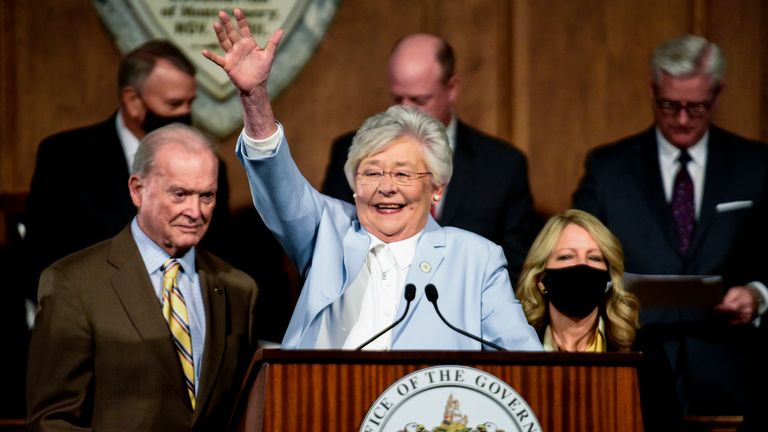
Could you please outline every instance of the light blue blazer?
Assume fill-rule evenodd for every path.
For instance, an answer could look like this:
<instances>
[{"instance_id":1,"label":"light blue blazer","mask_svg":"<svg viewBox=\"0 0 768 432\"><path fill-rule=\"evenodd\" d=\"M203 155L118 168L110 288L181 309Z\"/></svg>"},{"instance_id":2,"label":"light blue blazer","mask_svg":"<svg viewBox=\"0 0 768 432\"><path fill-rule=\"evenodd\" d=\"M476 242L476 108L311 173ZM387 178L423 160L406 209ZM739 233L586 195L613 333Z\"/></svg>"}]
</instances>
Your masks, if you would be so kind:
<instances>
[{"instance_id":1,"label":"light blue blazer","mask_svg":"<svg viewBox=\"0 0 768 432\"><path fill-rule=\"evenodd\" d=\"M284 349L342 348L317 346L324 314L330 313L330 305L338 300L362 268L369 248L370 236L357 219L355 206L321 194L306 181L293 161L284 136L273 155L249 159L243 152L243 137L239 137L236 152L246 170L255 207L301 273L305 282L282 343ZM392 350L481 350L481 344L448 328L439 318L424 293L425 284L433 283L439 292L438 304L443 315L453 325L511 350L541 350L542 346L534 330L527 322L520 304L515 297L509 279L502 248L480 236L457 228L441 227L430 217L420 239L405 282L416 285L416 297L405 320L392 330ZM396 316L400 316L404 310L406 302L401 298Z\"/></svg>"}]
</instances>

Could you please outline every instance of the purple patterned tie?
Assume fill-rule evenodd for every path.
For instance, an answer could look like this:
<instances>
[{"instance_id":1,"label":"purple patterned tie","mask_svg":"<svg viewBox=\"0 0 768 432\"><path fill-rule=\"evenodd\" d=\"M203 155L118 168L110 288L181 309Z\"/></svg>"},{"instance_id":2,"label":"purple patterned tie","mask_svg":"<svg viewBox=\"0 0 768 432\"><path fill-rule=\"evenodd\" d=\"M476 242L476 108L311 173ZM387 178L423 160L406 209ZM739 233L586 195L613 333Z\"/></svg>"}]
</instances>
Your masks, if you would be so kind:
<instances>
[{"instance_id":1,"label":"purple patterned tie","mask_svg":"<svg viewBox=\"0 0 768 432\"><path fill-rule=\"evenodd\" d=\"M686 255L689 249L695 222L695 217L694 194L693 183L687 168L687 164L692 160L687 150L682 149L677 160L680 164L680 168L676 176L674 181L671 205L677 234L679 241L679 246L678 250L681 255Z\"/></svg>"}]
</instances>

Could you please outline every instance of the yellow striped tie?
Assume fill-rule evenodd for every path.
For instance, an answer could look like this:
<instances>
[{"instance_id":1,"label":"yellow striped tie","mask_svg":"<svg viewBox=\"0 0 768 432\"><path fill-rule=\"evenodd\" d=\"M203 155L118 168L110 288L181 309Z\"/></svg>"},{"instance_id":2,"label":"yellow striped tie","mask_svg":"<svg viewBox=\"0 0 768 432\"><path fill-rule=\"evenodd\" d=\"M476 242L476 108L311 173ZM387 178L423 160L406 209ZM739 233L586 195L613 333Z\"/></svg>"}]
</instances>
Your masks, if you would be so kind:
<instances>
[{"instance_id":1,"label":"yellow striped tie","mask_svg":"<svg viewBox=\"0 0 768 432\"><path fill-rule=\"evenodd\" d=\"M195 380L191 338L187 308L182 294L179 289L177 277L180 265L176 259L169 259L163 265L163 301L162 310L165 318L169 325L180 359L192 407L194 409L196 404L195 393Z\"/></svg>"}]
</instances>

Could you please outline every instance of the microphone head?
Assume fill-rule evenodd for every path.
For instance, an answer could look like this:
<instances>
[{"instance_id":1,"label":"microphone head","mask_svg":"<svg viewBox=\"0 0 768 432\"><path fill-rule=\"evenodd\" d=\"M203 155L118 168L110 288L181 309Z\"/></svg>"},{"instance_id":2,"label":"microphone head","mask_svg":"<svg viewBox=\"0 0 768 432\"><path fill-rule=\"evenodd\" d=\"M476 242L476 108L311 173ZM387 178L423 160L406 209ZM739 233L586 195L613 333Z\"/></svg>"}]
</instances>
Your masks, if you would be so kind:
<instances>
[{"instance_id":1,"label":"microphone head","mask_svg":"<svg viewBox=\"0 0 768 432\"><path fill-rule=\"evenodd\" d=\"M410 283L405 286L405 299L410 302L410 301L414 300L415 296L416 288L414 284Z\"/></svg>"},{"instance_id":2,"label":"microphone head","mask_svg":"<svg viewBox=\"0 0 768 432\"><path fill-rule=\"evenodd\" d=\"M436 287L432 284L430 283L425 286L425 293L427 297L428 301L429 301L433 303L437 301L438 297L438 293Z\"/></svg>"}]
</instances>

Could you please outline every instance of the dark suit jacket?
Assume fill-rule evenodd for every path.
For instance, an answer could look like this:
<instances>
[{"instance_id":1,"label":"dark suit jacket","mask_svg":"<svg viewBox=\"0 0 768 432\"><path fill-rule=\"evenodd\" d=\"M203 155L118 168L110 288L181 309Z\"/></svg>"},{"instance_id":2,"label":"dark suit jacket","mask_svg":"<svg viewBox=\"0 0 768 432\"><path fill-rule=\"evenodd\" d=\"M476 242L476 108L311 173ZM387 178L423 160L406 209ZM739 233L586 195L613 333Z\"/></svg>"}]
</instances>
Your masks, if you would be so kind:
<instances>
[{"instance_id":1,"label":"dark suit jacket","mask_svg":"<svg viewBox=\"0 0 768 432\"><path fill-rule=\"evenodd\" d=\"M81 430L156 431L225 430L236 394L254 347L253 326L257 288L252 279L204 250L197 250L196 264L204 300L206 319L206 337L196 409L192 411L177 353L160 305L128 226L115 237L60 260L44 271L40 283L38 312L30 348L27 388L28 394L28 422L33 430Z\"/></svg>"},{"instance_id":2,"label":"dark suit jacket","mask_svg":"<svg viewBox=\"0 0 768 432\"><path fill-rule=\"evenodd\" d=\"M44 139L39 146L36 165L27 201L25 250L29 253L30 274L29 289L34 290L40 272L54 261L71 253L116 235L137 213L131 201L128 188L129 171L115 125L115 114L103 122L94 125L59 133ZM224 164L220 162L217 203L211 225L203 245L217 253L222 252L226 226L229 220L228 201L228 189ZM29 298L34 298L34 293L29 293Z\"/></svg>"},{"instance_id":3,"label":"dark suit jacket","mask_svg":"<svg viewBox=\"0 0 768 432\"><path fill-rule=\"evenodd\" d=\"M528 180L526 158L521 152L506 142L489 136L459 121L456 132L456 146L453 158L453 176L446 191L443 208L438 222L443 226L453 226L476 233L502 246L509 264L510 273L514 276L518 274L538 227ZM325 194L353 203L352 192L344 174L343 168L354 133L349 133L335 139L322 190Z\"/></svg>"},{"instance_id":4,"label":"dark suit jacket","mask_svg":"<svg viewBox=\"0 0 768 432\"><path fill-rule=\"evenodd\" d=\"M677 250L677 240L670 208L664 196L654 127L613 144L597 148L590 153L586 162L586 172L574 197L574 207L587 211L598 217L620 240L624 248L626 272L650 274L684 274L723 275L728 258L740 236L746 232L762 230L762 227L746 223L755 219L752 214L765 204L768 188L768 146L742 138L717 127L711 126L702 204L688 255L682 257ZM746 201L753 203L740 208L734 207L717 210L718 204L739 202Z\"/></svg>"}]
</instances>

